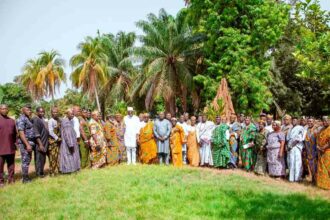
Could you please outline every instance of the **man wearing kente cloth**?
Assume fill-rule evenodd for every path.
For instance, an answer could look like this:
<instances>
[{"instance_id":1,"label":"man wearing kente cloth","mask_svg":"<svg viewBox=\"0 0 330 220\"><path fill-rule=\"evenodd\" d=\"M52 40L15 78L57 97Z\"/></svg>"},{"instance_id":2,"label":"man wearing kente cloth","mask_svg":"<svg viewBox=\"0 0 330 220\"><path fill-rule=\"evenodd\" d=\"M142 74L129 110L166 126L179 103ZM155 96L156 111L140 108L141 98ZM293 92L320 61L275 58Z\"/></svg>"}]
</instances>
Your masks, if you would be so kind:
<instances>
[{"instance_id":1,"label":"man wearing kente cloth","mask_svg":"<svg viewBox=\"0 0 330 220\"><path fill-rule=\"evenodd\" d=\"M323 126L321 129L317 139L317 147L319 151L318 161L318 165L316 177L316 185L321 188L325 189L330 190L330 131L329 120L327 116L326 116L322 118Z\"/></svg>"},{"instance_id":2,"label":"man wearing kente cloth","mask_svg":"<svg viewBox=\"0 0 330 220\"><path fill-rule=\"evenodd\" d=\"M90 142L91 150L90 155L91 165L93 169L100 168L106 164L106 142L104 137L103 130L101 123L99 120L99 113L98 111L94 111L93 113L92 111L92 118L89 123L89 127L91 135Z\"/></svg>"},{"instance_id":3,"label":"man wearing kente cloth","mask_svg":"<svg viewBox=\"0 0 330 220\"><path fill-rule=\"evenodd\" d=\"M150 119L150 114L146 113L143 118L145 123L146 123L144 127L140 129L139 138L139 143L140 147L139 158L141 163L145 164L149 164L154 163L157 159L157 147L153 131L153 123Z\"/></svg>"},{"instance_id":4,"label":"man wearing kente cloth","mask_svg":"<svg viewBox=\"0 0 330 220\"><path fill-rule=\"evenodd\" d=\"M221 168L226 168L227 166L230 161L230 156L229 135L229 127L226 122L226 118L222 116L221 120L221 124L217 127L214 129L212 137L212 147L213 159L214 167Z\"/></svg>"},{"instance_id":5,"label":"man wearing kente cloth","mask_svg":"<svg viewBox=\"0 0 330 220\"><path fill-rule=\"evenodd\" d=\"M170 142L171 154L173 165L177 167L181 167L183 165L182 152L182 145L184 144L185 138L185 134L183 129L182 126L181 126L177 124L177 119L175 118L171 118L172 126L170 137Z\"/></svg>"},{"instance_id":6,"label":"man wearing kente cloth","mask_svg":"<svg viewBox=\"0 0 330 220\"><path fill-rule=\"evenodd\" d=\"M117 137L115 123L116 123L113 117L108 117L106 122L104 126L104 134L106 139L107 145L107 164L111 165L115 165L119 164L119 142Z\"/></svg>"},{"instance_id":7,"label":"man wearing kente cloth","mask_svg":"<svg viewBox=\"0 0 330 220\"><path fill-rule=\"evenodd\" d=\"M88 115L88 111L85 109L83 109L81 113L81 116L79 116L80 130L80 135L81 137L79 143L80 152L81 162L81 168L91 167L90 166L90 161L89 157L90 151L90 145L89 140L91 136L90 133L88 121L87 117Z\"/></svg>"},{"instance_id":8,"label":"man wearing kente cloth","mask_svg":"<svg viewBox=\"0 0 330 220\"><path fill-rule=\"evenodd\" d=\"M242 131L242 134L240 138L241 139L240 150L241 158L243 167L248 171L252 171L254 169L254 165L256 157L254 153L254 148L256 132L256 126L252 123L251 122L251 118L246 116L245 121L245 126Z\"/></svg>"},{"instance_id":9,"label":"man wearing kente cloth","mask_svg":"<svg viewBox=\"0 0 330 220\"><path fill-rule=\"evenodd\" d=\"M51 109L51 114L52 118L48 121L49 139L49 143L48 152L49 162L50 174L51 176L55 175L59 173L59 151L61 143L61 133L60 129L61 121L58 115L58 109L59 108L55 107Z\"/></svg>"}]
</instances>

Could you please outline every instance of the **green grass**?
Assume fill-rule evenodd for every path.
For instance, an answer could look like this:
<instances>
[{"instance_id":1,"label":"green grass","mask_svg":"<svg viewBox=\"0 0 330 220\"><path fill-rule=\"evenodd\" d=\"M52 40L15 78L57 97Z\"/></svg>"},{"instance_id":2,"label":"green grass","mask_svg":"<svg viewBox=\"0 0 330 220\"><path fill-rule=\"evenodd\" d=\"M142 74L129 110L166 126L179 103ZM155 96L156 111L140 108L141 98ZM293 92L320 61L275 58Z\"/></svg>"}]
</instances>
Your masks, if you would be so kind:
<instances>
[{"instance_id":1,"label":"green grass","mask_svg":"<svg viewBox=\"0 0 330 220\"><path fill-rule=\"evenodd\" d=\"M325 219L330 217L330 203L320 198L310 198L304 194L293 194L286 192L279 187L275 187L257 179L248 179L237 174L225 175L206 170L185 168L181 169L162 166L124 166L110 167L99 170L85 170L77 174L60 176L55 178L47 178L34 181L30 184L24 185L20 183L0 189L0 219L215 219L232 218L239 219L244 218L253 219Z\"/></svg>"}]
</instances>

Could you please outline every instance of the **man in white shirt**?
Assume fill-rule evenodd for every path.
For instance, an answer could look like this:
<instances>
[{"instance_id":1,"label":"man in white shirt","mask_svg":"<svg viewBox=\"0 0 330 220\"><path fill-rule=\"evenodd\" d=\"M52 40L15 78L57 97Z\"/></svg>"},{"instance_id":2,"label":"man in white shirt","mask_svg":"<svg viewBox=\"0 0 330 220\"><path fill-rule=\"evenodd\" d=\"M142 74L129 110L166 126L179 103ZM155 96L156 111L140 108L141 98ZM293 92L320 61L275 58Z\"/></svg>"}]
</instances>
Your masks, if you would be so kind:
<instances>
[{"instance_id":1,"label":"man in white shirt","mask_svg":"<svg viewBox=\"0 0 330 220\"><path fill-rule=\"evenodd\" d=\"M136 163L136 156L137 140L140 128L140 122L139 118L135 115L133 114L134 110L133 107L127 107L128 115L124 117L125 130L124 137L124 143L126 148L127 154L127 164L129 165L132 163L134 166Z\"/></svg>"},{"instance_id":2,"label":"man in white shirt","mask_svg":"<svg viewBox=\"0 0 330 220\"><path fill-rule=\"evenodd\" d=\"M72 108L73 114L74 116L72 120L74 125L74 130L76 134L76 135L78 142L80 138L80 124L78 116L79 117L80 117L81 111L80 107L79 106L75 106Z\"/></svg>"}]
</instances>

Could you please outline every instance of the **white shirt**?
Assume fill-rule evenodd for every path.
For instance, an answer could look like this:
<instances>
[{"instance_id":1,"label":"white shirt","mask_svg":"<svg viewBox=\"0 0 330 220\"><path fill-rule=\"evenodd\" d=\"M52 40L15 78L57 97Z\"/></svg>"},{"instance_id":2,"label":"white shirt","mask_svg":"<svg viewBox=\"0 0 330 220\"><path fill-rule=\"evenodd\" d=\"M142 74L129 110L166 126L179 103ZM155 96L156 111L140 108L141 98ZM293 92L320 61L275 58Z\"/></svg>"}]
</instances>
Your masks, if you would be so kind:
<instances>
[{"instance_id":1,"label":"white shirt","mask_svg":"<svg viewBox=\"0 0 330 220\"><path fill-rule=\"evenodd\" d=\"M183 128L185 136L189 135L188 134L189 129L189 125L188 124L184 122L184 123L177 122L177 124L181 126Z\"/></svg>"},{"instance_id":2,"label":"white shirt","mask_svg":"<svg viewBox=\"0 0 330 220\"><path fill-rule=\"evenodd\" d=\"M136 135L139 134L141 123L138 117L134 115L132 116L128 116L128 115L124 117L125 130L124 137L124 143L126 147L137 147L137 144Z\"/></svg>"},{"instance_id":3,"label":"white shirt","mask_svg":"<svg viewBox=\"0 0 330 220\"><path fill-rule=\"evenodd\" d=\"M76 132L76 137L79 138L80 138L80 125L79 120L75 115L72 120L73 120L74 128L75 134Z\"/></svg>"},{"instance_id":4,"label":"white shirt","mask_svg":"<svg viewBox=\"0 0 330 220\"><path fill-rule=\"evenodd\" d=\"M269 125L264 128L270 133L271 132L273 132L273 130L272 125Z\"/></svg>"}]
</instances>

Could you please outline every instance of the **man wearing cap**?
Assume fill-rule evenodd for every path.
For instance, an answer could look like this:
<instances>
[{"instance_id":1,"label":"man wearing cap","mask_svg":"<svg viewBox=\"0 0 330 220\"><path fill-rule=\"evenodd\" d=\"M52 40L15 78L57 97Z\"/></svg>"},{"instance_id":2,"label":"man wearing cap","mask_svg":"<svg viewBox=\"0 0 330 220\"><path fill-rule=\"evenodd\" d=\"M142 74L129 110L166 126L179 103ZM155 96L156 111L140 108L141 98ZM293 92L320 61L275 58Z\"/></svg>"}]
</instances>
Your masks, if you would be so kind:
<instances>
[{"instance_id":1,"label":"man wearing cap","mask_svg":"<svg viewBox=\"0 0 330 220\"><path fill-rule=\"evenodd\" d=\"M135 115L133 113L134 110L132 106L127 108L128 115L124 117L125 130L124 137L124 141L126 149L127 155L127 164L130 165L131 163L135 165L136 163L136 156L137 140L139 132L140 126L140 122L139 118Z\"/></svg>"},{"instance_id":2,"label":"man wearing cap","mask_svg":"<svg viewBox=\"0 0 330 220\"><path fill-rule=\"evenodd\" d=\"M22 113L16 122L16 126L19 134L18 145L20 150L22 161L22 181L23 183L27 183L31 181L31 180L28 175L30 162L31 162L32 152L35 148L36 144L36 135L34 131L34 127L31 118L31 106L29 105L25 105L22 109Z\"/></svg>"}]
</instances>

